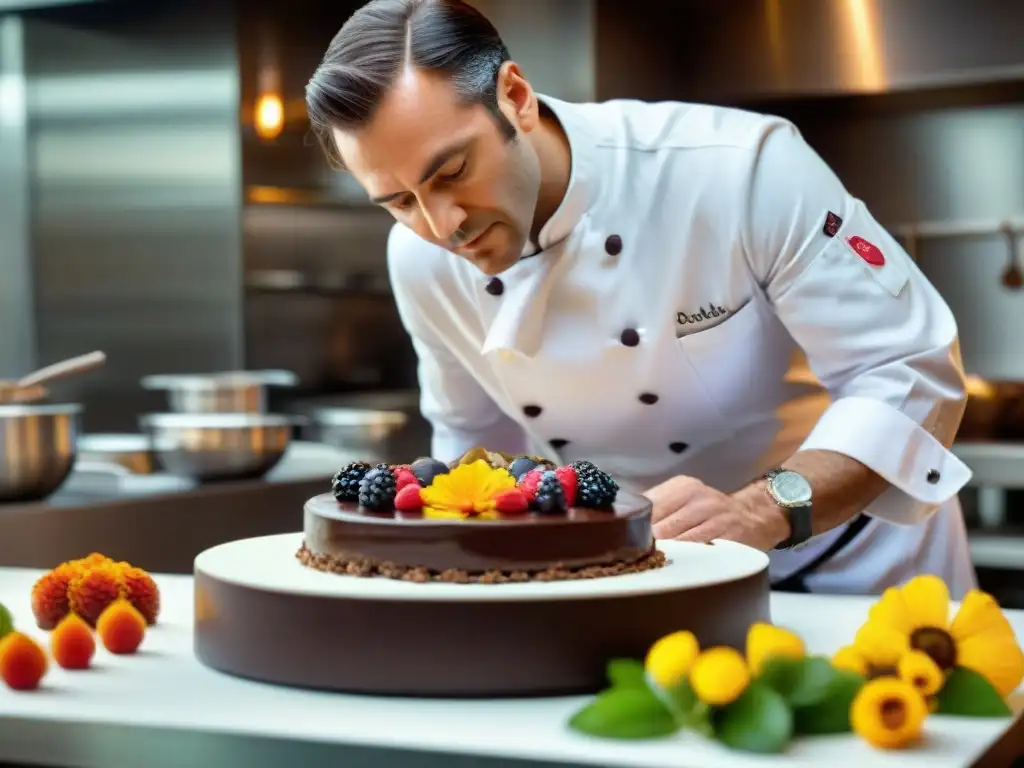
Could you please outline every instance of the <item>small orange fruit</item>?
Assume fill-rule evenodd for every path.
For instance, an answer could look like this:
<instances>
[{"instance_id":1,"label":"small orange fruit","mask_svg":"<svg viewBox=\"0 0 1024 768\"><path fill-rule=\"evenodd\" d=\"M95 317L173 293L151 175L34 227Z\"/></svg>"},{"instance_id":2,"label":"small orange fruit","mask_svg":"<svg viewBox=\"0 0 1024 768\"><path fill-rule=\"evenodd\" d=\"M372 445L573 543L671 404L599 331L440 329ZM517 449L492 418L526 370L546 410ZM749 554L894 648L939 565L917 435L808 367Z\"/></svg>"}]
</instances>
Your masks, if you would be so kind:
<instances>
[{"instance_id":1,"label":"small orange fruit","mask_svg":"<svg viewBox=\"0 0 1024 768\"><path fill-rule=\"evenodd\" d=\"M74 614L70 614L61 621L53 631L50 638L50 646L52 655L56 663L62 668L72 670L85 669L89 667L96 649L96 643L91 630L87 623L80 617Z\"/></svg>"},{"instance_id":2,"label":"small orange fruit","mask_svg":"<svg viewBox=\"0 0 1024 768\"><path fill-rule=\"evenodd\" d=\"M126 599L120 598L104 610L97 622L97 631L104 646L110 652L116 654L130 654L135 652L141 644L146 630L146 621L140 612Z\"/></svg>"},{"instance_id":3,"label":"small orange fruit","mask_svg":"<svg viewBox=\"0 0 1024 768\"><path fill-rule=\"evenodd\" d=\"M35 640L18 631L11 631L0 642L0 676L8 687L15 690L31 690L37 688L48 670L48 661L44 650Z\"/></svg>"}]
</instances>

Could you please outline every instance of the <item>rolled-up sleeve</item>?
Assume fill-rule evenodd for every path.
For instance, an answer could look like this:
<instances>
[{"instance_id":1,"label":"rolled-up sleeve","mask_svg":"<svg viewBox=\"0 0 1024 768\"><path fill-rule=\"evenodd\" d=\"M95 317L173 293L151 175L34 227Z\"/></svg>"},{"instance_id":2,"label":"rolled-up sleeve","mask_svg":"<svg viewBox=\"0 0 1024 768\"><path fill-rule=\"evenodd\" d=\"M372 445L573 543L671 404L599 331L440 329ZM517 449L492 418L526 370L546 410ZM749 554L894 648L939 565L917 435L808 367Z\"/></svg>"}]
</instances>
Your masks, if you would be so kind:
<instances>
[{"instance_id":1,"label":"rolled-up sleeve","mask_svg":"<svg viewBox=\"0 0 1024 768\"><path fill-rule=\"evenodd\" d=\"M400 318L417 354L421 412L432 428L431 456L443 461L455 460L473 447L484 446L491 450L520 453L524 451L525 436L521 427L503 412L461 361L443 331L437 327L438 307L444 301L437 274L431 270L436 254L427 252L432 247L399 225L394 225L388 240L388 266L391 286Z\"/></svg>"},{"instance_id":2,"label":"rolled-up sleeve","mask_svg":"<svg viewBox=\"0 0 1024 768\"><path fill-rule=\"evenodd\" d=\"M864 512L897 524L918 523L961 490L972 473L950 450L966 404L965 378L960 357L956 324L950 308L897 241L874 219L862 202L854 197L793 126L782 120L772 123L761 138L747 188L743 250L779 319L807 356L812 371L831 396L831 404L801 446L802 450L828 450L854 458L888 481L891 486Z\"/></svg>"}]
</instances>

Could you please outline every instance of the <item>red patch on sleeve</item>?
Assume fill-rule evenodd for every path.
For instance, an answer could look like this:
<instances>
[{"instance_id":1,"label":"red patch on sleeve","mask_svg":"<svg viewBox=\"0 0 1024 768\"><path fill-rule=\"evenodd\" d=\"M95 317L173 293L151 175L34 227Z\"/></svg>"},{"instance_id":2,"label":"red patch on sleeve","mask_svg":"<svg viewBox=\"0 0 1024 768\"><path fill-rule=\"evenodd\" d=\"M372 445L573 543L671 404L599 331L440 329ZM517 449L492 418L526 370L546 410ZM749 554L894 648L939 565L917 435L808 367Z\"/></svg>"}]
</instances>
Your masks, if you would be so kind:
<instances>
[{"instance_id":1,"label":"red patch on sleeve","mask_svg":"<svg viewBox=\"0 0 1024 768\"><path fill-rule=\"evenodd\" d=\"M885 258L881 250L871 242L859 236L852 236L846 239L851 248L867 263L873 266L879 267L885 265Z\"/></svg>"}]
</instances>

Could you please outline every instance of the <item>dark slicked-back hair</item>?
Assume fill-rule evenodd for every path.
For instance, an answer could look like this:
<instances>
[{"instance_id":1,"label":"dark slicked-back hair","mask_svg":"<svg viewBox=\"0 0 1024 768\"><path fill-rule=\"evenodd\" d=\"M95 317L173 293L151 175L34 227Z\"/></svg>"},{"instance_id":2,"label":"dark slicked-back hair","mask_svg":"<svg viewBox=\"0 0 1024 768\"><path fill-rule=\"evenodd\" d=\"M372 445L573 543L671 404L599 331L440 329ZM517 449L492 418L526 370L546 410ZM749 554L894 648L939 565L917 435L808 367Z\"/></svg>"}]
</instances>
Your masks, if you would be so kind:
<instances>
[{"instance_id":1,"label":"dark slicked-back hair","mask_svg":"<svg viewBox=\"0 0 1024 768\"><path fill-rule=\"evenodd\" d=\"M331 135L331 129L354 130L366 125L372 119L388 90L406 67L440 74L448 78L460 99L467 104L481 104L493 115L506 139L515 138L515 129L499 110L496 89L499 69L511 57L498 32L486 17L463 0L372 0L352 15L331 42L321 62L306 87L306 103L311 126L330 161L340 166L340 158Z\"/></svg>"}]
</instances>

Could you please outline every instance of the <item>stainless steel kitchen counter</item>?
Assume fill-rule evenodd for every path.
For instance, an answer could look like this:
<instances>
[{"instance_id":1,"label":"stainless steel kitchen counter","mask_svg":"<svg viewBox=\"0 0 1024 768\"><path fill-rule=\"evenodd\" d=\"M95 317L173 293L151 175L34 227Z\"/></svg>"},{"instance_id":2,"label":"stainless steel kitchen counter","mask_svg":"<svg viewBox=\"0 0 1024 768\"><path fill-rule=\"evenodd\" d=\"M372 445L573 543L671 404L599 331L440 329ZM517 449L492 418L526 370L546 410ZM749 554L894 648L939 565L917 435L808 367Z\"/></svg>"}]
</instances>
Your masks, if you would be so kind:
<instances>
[{"instance_id":1,"label":"stainless steel kitchen counter","mask_svg":"<svg viewBox=\"0 0 1024 768\"><path fill-rule=\"evenodd\" d=\"M0 507L0 567L52 568L59 563L97 551L119 560L125 560L153 572L191 574L195 555L210 547L231 540L301 530L303 502L312 496L325 491L330 480L324 478L274 482L248 481L201 486L187 491L120 499L80 499L64 497L51 502Z\"/></svg>"}]
</instances>

